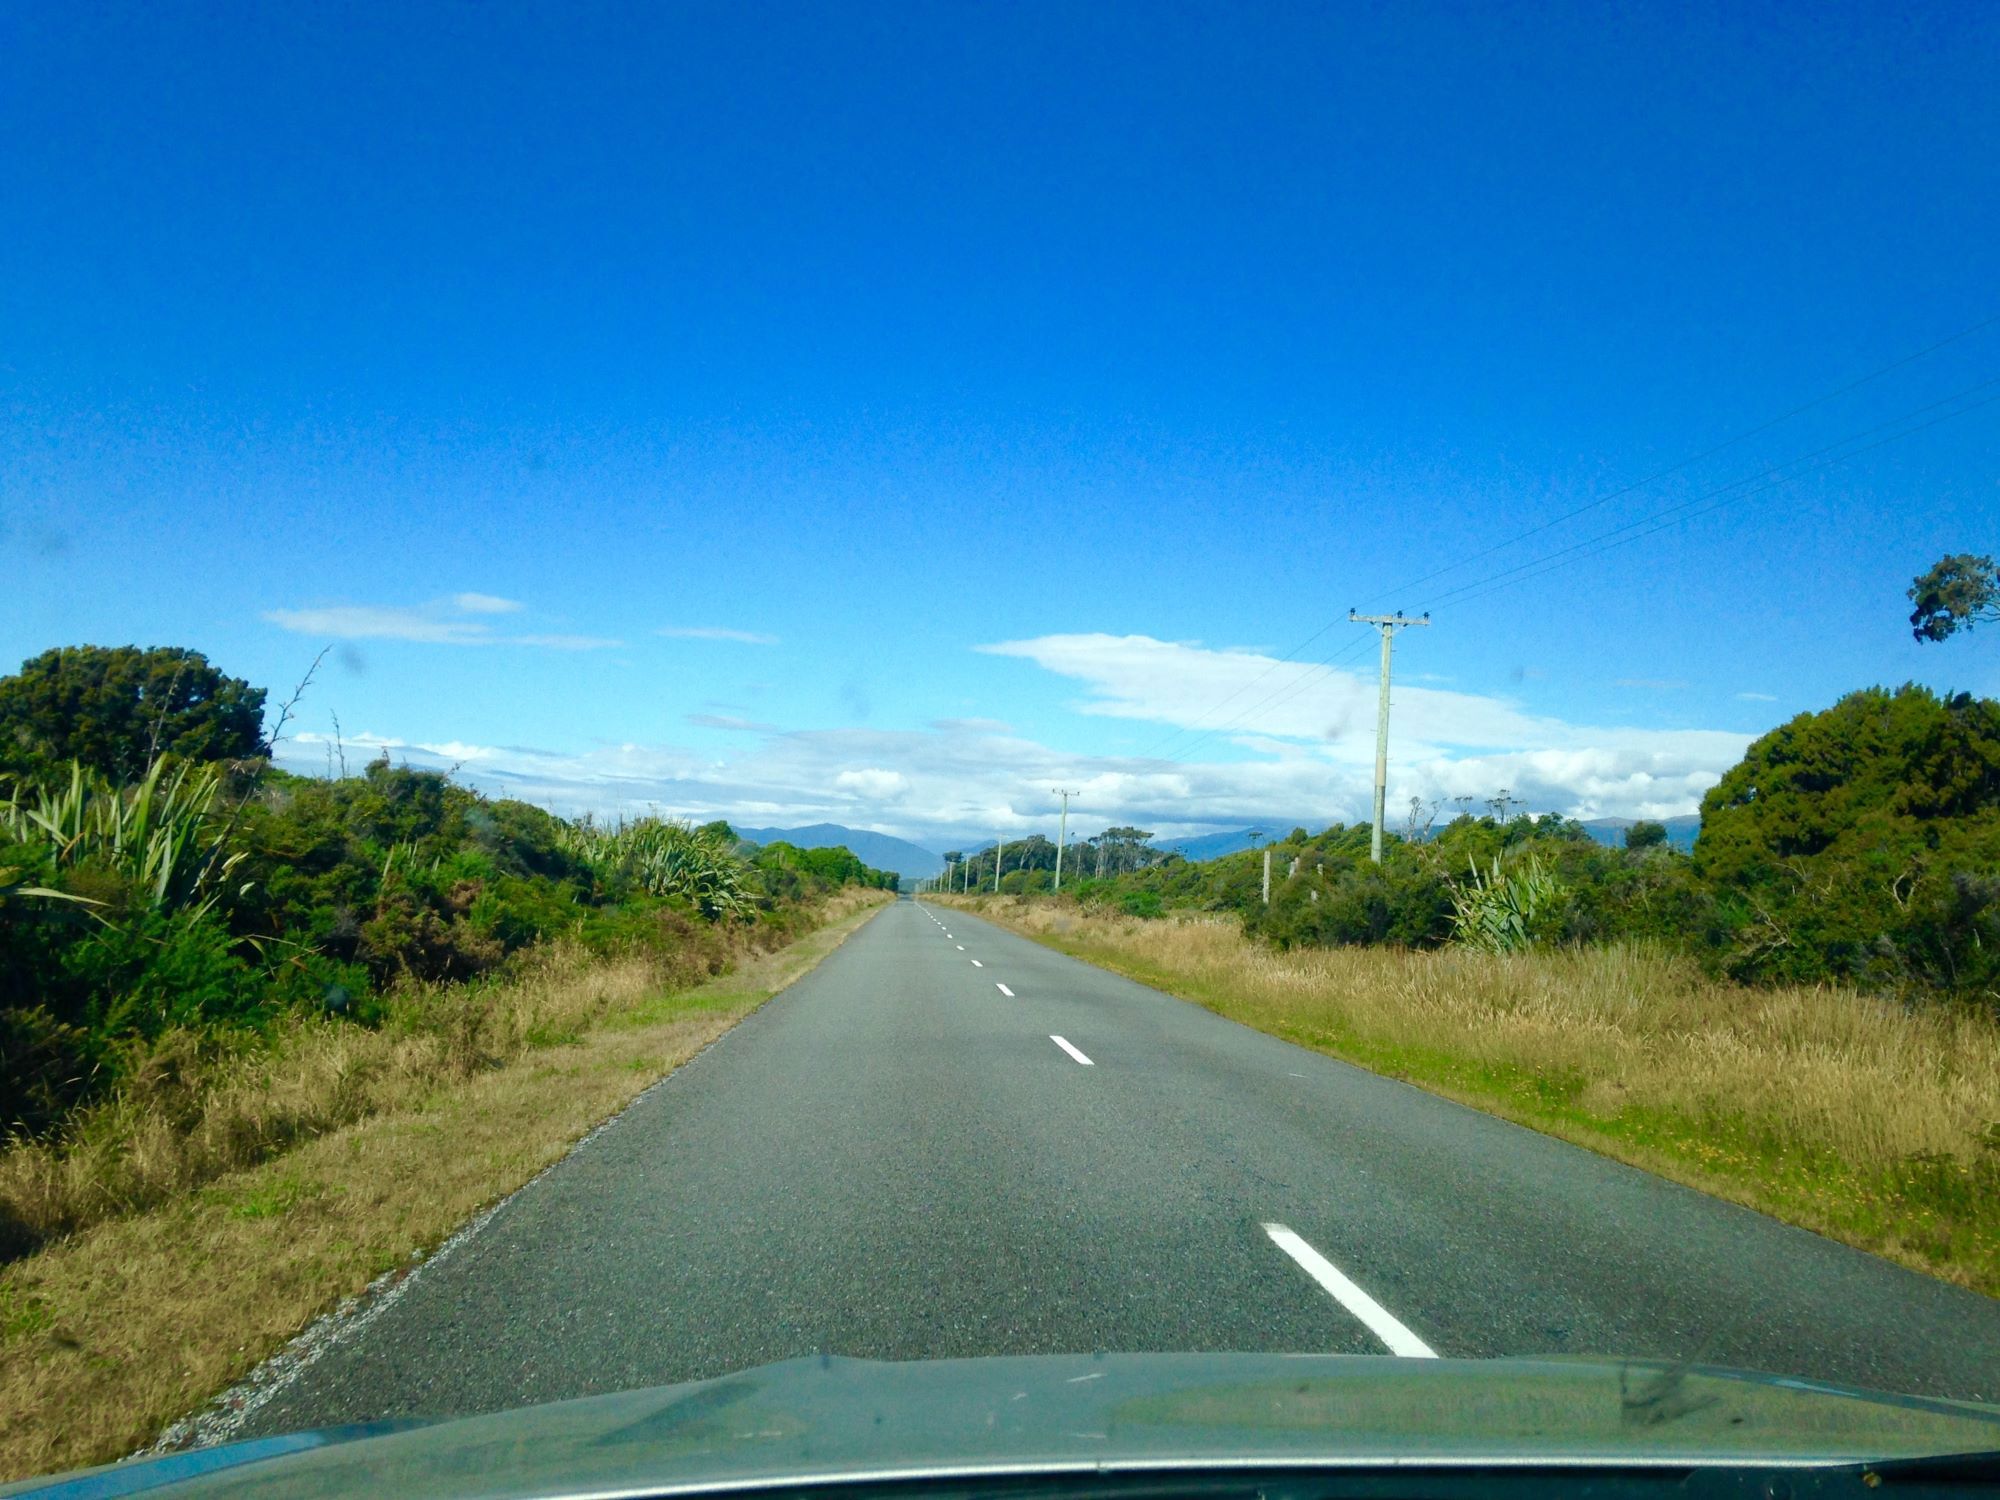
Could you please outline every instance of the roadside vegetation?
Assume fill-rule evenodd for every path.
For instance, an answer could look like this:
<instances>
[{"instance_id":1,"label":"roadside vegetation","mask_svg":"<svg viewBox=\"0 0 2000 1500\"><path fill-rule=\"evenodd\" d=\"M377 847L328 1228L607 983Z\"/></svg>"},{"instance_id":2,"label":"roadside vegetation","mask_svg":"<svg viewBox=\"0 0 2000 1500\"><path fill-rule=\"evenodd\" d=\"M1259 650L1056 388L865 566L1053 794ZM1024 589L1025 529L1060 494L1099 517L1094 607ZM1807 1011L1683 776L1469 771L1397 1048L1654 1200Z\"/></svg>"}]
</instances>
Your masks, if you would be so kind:
<instances>
[{"instance_id":1,"label":"roadside vegetation","mask_svg":"<svg viewBox=\"0 0 2000 1500\"><path fill-rule=\"evenodd\" d=\"M436 1039L385 1028L325 1029L296 1053L207 1096L216 1125L234 1109L278 1111L302 1096L340 1097L350 1087L368 1103L349 1123L306 1136L288 1150L57 1240L0 1268L0 1481L117 1459L144 1445L275 1353L316 1316L385 1277L394 1282L479 1213L564 1156L577 1141L817 962L891 898L880 889L849 885L821 904L825 925L765 954L736 949L728 973L681 990L643 954L606 962L553 952L510 980L495 980L479 994L495 1033L514 1038L508 1061L486 1050L470 1073L445 1060Z\"/></svg>"},{"instance_id":2,"label":"roadside vegetation","mask_svg":"<svg viewBox=\"0 0 2000 1500\"><path fill-rule=\"evenodd\" d=\"M78 648L48 652L0 683L0 1479L110 1459L130 1451L261 1360L332 1303L423 1254L804 970L892 896L897 881L843 850L746 845L725 824L570 820L381 758L349 775L336 754L323 778L273 768L261 690L224 675L194 651Z\"/></svg>"},{"instance_id":3,"label":"roadside vegetation","mask_svg":"<svg viewBox=\"0 0 2000 1500\"><path fill-rule=\"evenodd\" d=\"M1846 987L1779 985L1751 988L1710 977L1686 957L1652 944L1617 943L1501 954L1456 945L1424 951L1390 945L1280 948L1224 916L1184 913L1148 920L1058 899L993 895L928 897L973 910L1057 948L1257 1028L1490 1111L1995 1295L2000 1285L2000 1028L1967 1007L1913 1007Z\"/></svg>"},{"instance_id":4,"label":"roadside vegetation","mask_svg":"<svg viewBox=\"0 0 2000 1500\"><path fill-rule=\"evenodd\" d=\"M1475 811L1472 798L1410 807L1400 830L1389 830L1382 864L1371 863L1367 825L1297 828L1260 849L1197 863L1154 849L1145 830L1118 827L1066 850L1063 895L1083 907L1149 919L1180 910L1232 914L1248 934L1278 947L1381 946L1529 951L1608 943L1653 942L1685 956L1709 975L1749 984L1846 984L1913 1005L1962 1005L2000 1020L2000 702L1912 687L1858 691L1824 712L1801 715L1756 741L1703 800L1700 834L1691 856L1669 846L1662 824L1641 822L1626 831L1625 848L1607 848L1565 817L1520 815L1504 790ZM1036 837L1000 850L1002 894L1048 893L1053 883L1054 846ZM992 890L996 851L988 847L958 862L972 890ZM1261 893L1265 853L1273 869L1269 904Z\"/></svg>"},{"instance_id":5,"label":"roadside vegetation","mask_svg":"<svg viewBox=\"0 0 2000 1500\"><path fill-rule=\"evenodd\" d=\"M634 992L685 987L812 928L836 891L895 887L846 851L745 846L722 824L567 821L525 802L488 798L438 773L375 761L355 773L306 778L274 769L263 734L264 692L223 674L194 651L80 648L49 651L0 684L0 1140L0 1260L115 1215L145 1208L381 1109L574 1036Z\"/></svg>"},{"instance_id":6,"label":"roadside vegetation","mask_svg":"<svg viewBox=\"0 0 2000 1500\"><path fill-rule=\"evenodd\" d=\"M1143 830L1119 827L1067 850L1061 898L1050 896L1055 850L1036 840L1007 846L996 897L992 849L964 857L973 906L1045 941L1258 1027L1411 1081L2000 1295L2000 703L1910 687L1860 691L1765 734L1706 796L1693 854L1675 851L1660 824L1638 823L1611 849L1565 818L1518 816L1504 791L1474 809L1416 805L1373 864L1366 825L1294 830L1265 848L1196 864L1156 850Z\"/></svg>"}]
</instances>

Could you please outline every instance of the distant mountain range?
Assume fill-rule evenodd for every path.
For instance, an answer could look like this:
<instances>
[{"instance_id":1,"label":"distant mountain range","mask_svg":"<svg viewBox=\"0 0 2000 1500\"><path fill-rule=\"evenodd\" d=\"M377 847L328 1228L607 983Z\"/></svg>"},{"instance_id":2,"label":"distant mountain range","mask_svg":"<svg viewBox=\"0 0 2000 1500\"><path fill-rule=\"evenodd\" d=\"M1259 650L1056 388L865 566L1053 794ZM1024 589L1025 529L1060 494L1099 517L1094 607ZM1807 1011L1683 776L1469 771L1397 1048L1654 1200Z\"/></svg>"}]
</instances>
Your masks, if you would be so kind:
<instances>
[{"instance_id":1,"label":"distant mountain range","mask_svg":"<svg viewBox=\"0 0 2000 1500\"><path fill-rule=\"evenodd\" d=\"M783 840L802 848L846 847L868 865L913 879L935 876L945 867L941 853L887 834L828 823L795 828L756 828L733 825L740 837L761 845ZM1210 860L1252 848L1254 829L1248 828L1159 841L1157 847L1192 861ZM1595 840L1608 847L1622 847L1625 831L1635 819L1598 818L1581 822ZM1684 852L1691 850L1700 827L1698 815L1663 819L1670 845ZM1303 820L1278 820L1263 826L1257 845L1285 837L1296 826L1314 826ZM973 853L993 847L990 839L976 845L957 845Z\"/></svg>"},{"instance_id":2,"label":"distant mountain range","mask_svg":"<svg viewBox=\"0 0 2000 1500\"><path fill-rule=\"evenodd\" d=\"M1700 826L1699 815L1683 815L1659 820L1667 830L1667 841L1673 847L1684 852L1691 852ZM1601 818L1582 821L1581 825L1601 844L1612 847L1623 847L1625 831L1637 820L1618 818Z\"/></svg>"},{"instance_id":3,"label":"distant mountain range","mask_svg":"<svg viewBox=\"0 0 2000 1500\"><path fill-rule=\"evenodd\" d=\"M1205 861L1253 848L1251 828L1162 841L1158 845L1162 850L1176 852L1191 861ZM1625 830L1636 820L1621 818L1582 820L1581 825L1598 843L1611 847L1623 847ZM1701 824L1698 814L1661 819L1667 830L1668 844L1684 852L1691 851ZM1297 821L1280 820L1266 825L1257 843L1268 843L1284 838L1294 826L1308 826L1317 831L1319 826Z\"/></svg>"},{"instance_id":4,"label":"distant mountain range","mask_svg":"<svg viewBox=\"0 0 2000 1500\"><path fill-rule=\"evenodd\" d=\"M941 854L887 834L826 823L790 829L745 827L731 823L739 837L761 845L782 841L803 848L846 847L867 865L878 870L893 871L907 878L922 878L937 875L944 868Z\"/></svg>"},{"instance_id":5,"label":"distant mountain range","mask_svg":"<svg viewBox=\"0 0 2000 1500\"><path fill-rule=\"evenodd\" d=\"M1156 846L1164 851L1178 853L1189 861L1205 861L1253 848L1253 829L1242 829L1161 841ZM1255 842L1260 845L1284 836L1301 823L1287 821L1280 825L1274 823L1265 827Z\"/></svg>"}]
</instances>

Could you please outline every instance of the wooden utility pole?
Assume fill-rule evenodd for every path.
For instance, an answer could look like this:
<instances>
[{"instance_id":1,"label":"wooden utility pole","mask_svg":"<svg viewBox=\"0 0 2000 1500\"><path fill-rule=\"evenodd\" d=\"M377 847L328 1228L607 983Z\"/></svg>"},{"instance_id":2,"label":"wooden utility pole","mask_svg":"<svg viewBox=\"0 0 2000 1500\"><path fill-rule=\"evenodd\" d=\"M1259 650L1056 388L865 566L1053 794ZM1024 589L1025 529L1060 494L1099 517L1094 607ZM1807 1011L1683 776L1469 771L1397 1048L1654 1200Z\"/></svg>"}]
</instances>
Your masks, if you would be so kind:
<instances>
[{"instance_id":1,"label":"wooden utility pole","mask_svg":"<svg viewBox=\"0 0 2000 1500\"><path fill-rule=\"evenodd\" d=\"M1430 625L1428 611L1420 617L1406 617L1399 612L1389 616L1362 616L1350 609L1349 621L1377 626L1381 633L1380 677L1371 846L1371 860L1379 864L1382 859L1385 806L1392 644L1395 631L1400 628Z\"/></svg>"},{"instance_id":2,"label":"wooden utility pole","mask_svg":"<svg viewBox=\"0 0 2000 1500\"><path fill-rule=\"evenodd\" d=\"M1059 828L1058 850L1053 883L1053 893L1059 893L1066 836L1067 808L1069 799L1075 792L1058 788L1051 790L1062 798L1062 809Z\"/></svg>"}]
</instances>

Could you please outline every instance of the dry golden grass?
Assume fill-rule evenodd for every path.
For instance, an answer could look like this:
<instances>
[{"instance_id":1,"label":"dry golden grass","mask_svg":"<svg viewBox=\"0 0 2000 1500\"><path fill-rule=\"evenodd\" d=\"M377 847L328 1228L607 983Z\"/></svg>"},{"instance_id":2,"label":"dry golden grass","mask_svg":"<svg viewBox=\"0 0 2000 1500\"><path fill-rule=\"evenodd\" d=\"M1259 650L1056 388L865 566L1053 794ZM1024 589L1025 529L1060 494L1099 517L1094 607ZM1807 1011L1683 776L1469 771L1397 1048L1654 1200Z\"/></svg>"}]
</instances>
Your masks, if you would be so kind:
<instances>
[{"instance_id":1,"label":"dry golden grass","mask_svg":"<svg viewBox=\"0 0 2000 1500\"><path fill-rule=\"evenodd\" d=\"M1245 939L1232 919L1186 916L1154 921L1082 913L1052 902L990 897L954 900L1074 955L1113 968L1258 1028L1400 1077L1982 1290L2000 1293L2000 1028L1982 1016L1941 1007L1918 1009L1837 987L1752 989L1709 979L1687 960L1659 951L1618 946L1514 956L1356 948L1275 950Z\"/></svg>"},{"instance_id":2,"label":"dry golden grass","mask_svg":"<svg viewBox=\"0 0 2000 1500\"><path fill-rule=\"evenodd\" d=\"M127 1212L142 1210L375 1113L398 1110L532 1050L573 1042L609 1016L628 1012L647 996L687 987L735 960L783 943L785 928L763 925L725 929L691 926L680 941L611 960L559 942L531 952L502 980L467 984L406 986L391 997L387 1023L372 1030L329 1018L293 1018L280 1033L247 1046L189 1032L172 1033L150 1045L112 1097L84 1112L56 1142L7 1143L0 1151L0 1255L14 1254ZM822 916L829 921L884 898L880 893L837 892Z\"/></svg>"},{"instance_id":3,"label":"dry golden grass","mask_svg":"<svg viewBox=\"0 0 2000 1500\"><path fill-rule=\"evenodd\" d=\"M213 1141L208 1155L134 1131L131 1152L139 1175L160 1195L146 1212L122 1211L0 1270L0 1480L103 1461L128 1453L264 1359L319 1313L441 1241L482 1207L509 1193L566 1152L570 1144L824 957L889 898L881 892L845 892L826 913L831 925L698 988L665 995L640 964L581 965L559 957L486 998L497 1013L485 1058L512 1036L511 1062L469 1067L433 1041L344 1028L344 1036L315 1034L217 1088L192 1139ZM249 1169L202 1177L198 1165L227 1159L231 1129L297 1134L298 1145ZM14 1169L16 1183L64 1166Z\"/></svg>"}]
</instances>

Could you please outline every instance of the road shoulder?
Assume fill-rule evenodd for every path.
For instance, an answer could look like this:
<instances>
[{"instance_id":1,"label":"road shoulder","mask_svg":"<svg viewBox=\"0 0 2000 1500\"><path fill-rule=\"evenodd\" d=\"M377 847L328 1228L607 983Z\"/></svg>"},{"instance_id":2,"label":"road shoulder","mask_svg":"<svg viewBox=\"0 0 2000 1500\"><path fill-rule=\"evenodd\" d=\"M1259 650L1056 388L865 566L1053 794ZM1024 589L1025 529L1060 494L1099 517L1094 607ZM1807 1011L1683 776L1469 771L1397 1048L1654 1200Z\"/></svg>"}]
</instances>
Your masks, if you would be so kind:
<instances>
[{"instance_id":1,"label":"road shoulder","mask_svg":"<svg viewBox=\"0 0 2000 1500\"><path fill-rule=\"evenodd\" d=\"M376 1115L153 1211L107 1223L7 1266L0 1282L0 1480L108 1461L154 1440L163 1427L243 1378L336 1304L393 1286L476 1216L539 1175L600 1126L818 963L889 904L877 901L696 989L657 997L568 1043L544 1048L427 1099L419 1109Z\"/></svg>"},{"instance_id":2,"label":"road shoulder","mask_svg":"<svg viewBox=\"0 0 2000 1500\"><path fill-rule=\"evenodd\" d=\"M1772 1141L1749 1114L1700 1113L1627 1103L1615 1081L1595 1092L1565 1073L1559 1056L1539 1066L1503 1066L1453 1048L1446 1038L1424 1038L1412 1024L1390 1037L1349 1022L1339 1004L1273 1003L1271 985L1176 965L1164 944L1149 940L1145 924L1127 934L1114 922L1078 916L1056 929L1022 918L1018 902L952 895L935 901L989 921L1021 938L1264 1033L1396 1080L1943 1280L1990 1296L2000 1293L2000 1200L1989 1193L1997 1163L1911 1156L1871 1175L1829 1150L1799 1149L1799 1142ZM1301 983L1284 993L1306 995L1312 986Z\"/></svg>"}]
</instances>

